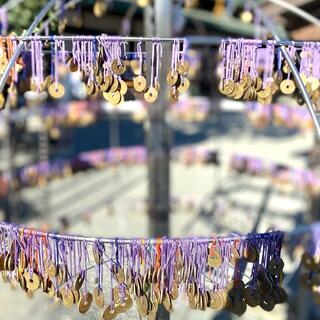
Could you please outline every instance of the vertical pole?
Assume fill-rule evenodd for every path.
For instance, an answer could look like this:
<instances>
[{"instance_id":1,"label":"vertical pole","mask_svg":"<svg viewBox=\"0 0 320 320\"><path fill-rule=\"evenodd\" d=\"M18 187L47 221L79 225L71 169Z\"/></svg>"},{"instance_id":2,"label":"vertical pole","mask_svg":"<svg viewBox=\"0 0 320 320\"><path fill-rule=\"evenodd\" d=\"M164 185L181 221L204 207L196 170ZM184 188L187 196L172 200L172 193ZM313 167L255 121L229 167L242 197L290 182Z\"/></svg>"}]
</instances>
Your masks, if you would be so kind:
<instances>
[{"instance_id":1,"label":"vertical pole","mask_svg":"<svg viewBox=\"0 0 320 320\"><path fill-rule=\"evenodd\" d=\"M49 148L48 133L44 123L43 126L38 135L38 145L39 161L42 162L47 163L49 166ZM48 217L50 214L50 192L48 182L48 177L45 177L43 183L44 183L42 191L42 215ZM48 170L48 176L50 173L50 168L48 167L49 172Z\"/></svg>"},{"instance_id":2,"label":"vertical pole","mask_svg":"<svg viewBox=\"0 0 320 320\"><path fill-rule=\"evenodd\" d=\"M166 77L170 64L170 60L171 44L163 44L163 54L159 78L161 88L156 102L149 106L149 121L147 124L147 138L148 162L148 200L149 232L151 237L160 237L169 235L170 190L170 165L169 161L170 151L170 129L165 118L165 112L169 105L168 88L166 81ZM154 14L152 18L150 7L145 8L145 15L144 19L145 25L145 36L168 37L172 37L172 7L171 0L154 0ZM170 319L169 313L160 304L156 318L158 320L166 320ZM154 34L151 33L153 29Z\"/></svg>"},{"instance_id":3,"label":"vertical pole","mask_svg":"<svg viewBox=\"0 0 320 320\"><path fill-rule=\"evenodd\" d=\"M149 234L154 237L164 236L169 234L169 213L170 209L169 174L170 134L170 129L165 120L165 113L169 103L168 92L166 78L170 63L170 55L171 49L170 44L163 44L163 54L159 79L161 89L157 101L149 107L149 126L147 133L148 164L149 176L149 195L148 199L149 227ZM155 37L170 37L172 32L170 19L171 15L171 0L154 0L155 7L154 14Z\"/></svg>"},{"instance_id":4,"label":"vertical pole","mask_svg":"<svg viewBox=\"0 0 320 320\"><path fill-rule=\"evenodd\" d=\"M5 199L5 221L10 222L11 222L12 218L12 214L11 213L13 205L13 188L12 183L13 159L11 129L10 114L10 110L9 95L6 100L6 102L5 109L2 111L4 116L4 119L6 127L6 134L3 145L3 149L7 158L7 164L6 169L8 181L8 191L7 195Z\"/></svg>"},{"instance_id":5,"label":"vertical pole","mask_svg":"<svg viewBox=\"0 0 320 320\"><path fill-rule=\"evenodd\" d=\"M109 147L116 147L120 146L119 126L119 119L118 112L115 108L114 110L110 111L108 116L109 118Z\"/></svg>"}]
</instances>

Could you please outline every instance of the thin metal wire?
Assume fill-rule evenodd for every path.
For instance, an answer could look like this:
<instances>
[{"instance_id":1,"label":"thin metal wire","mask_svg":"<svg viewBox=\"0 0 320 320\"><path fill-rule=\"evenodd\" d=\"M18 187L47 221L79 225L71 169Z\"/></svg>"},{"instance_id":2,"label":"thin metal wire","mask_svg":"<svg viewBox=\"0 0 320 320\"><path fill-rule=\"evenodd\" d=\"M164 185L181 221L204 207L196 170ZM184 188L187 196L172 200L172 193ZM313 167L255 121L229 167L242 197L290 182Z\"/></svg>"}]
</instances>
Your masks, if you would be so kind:
<instances>
[{"instance_id":1,"label":"thin metal wire","mask_svg":"<svg viewBox=\"0 0 320 320\"><path fill-rule=\"evenodd\" d=\"M8 77L11 70L22 51L24 46L24 42L21 42L17 47L8 64L0 80L0 92L2 92L6 83ZM58 0L50 0L43 8L40 12L36 17L33 22L30 26L28 30L26 32L26 36L30 36L30 35L34 30L43 18L46 15L56 2Z\"/></svg>"},{"instance_id":2,"label":"thin metal wire","mask_svg":"<svg viewBox=\"0 0 320 320\"><path fill-rule=\"evenodd\" d=\"M127 238L110 238L90 237L75 235L66 235L51 233L44 232L18 226L4 222L0 222L0 229L17 231L23 234L29 235L31 234L38 237L48 237L49 239L53 239L69 241L85 241L89 243L99 241L103 243L112 244L117 240L121 244L130 244L144 240L148 243L153 244L157 243L157 239L151 238L152 239L136 238L129 239ZM269 239L273 238L277 235L282 237L283 233L279 231L273 231L268 233L256 234L241 235L227 236L222 236L211 238L197 238L193 237L179 238L162 238L166 240L164 241L171 242L190 241L199 244L208 244L217 239L220 241L232 241L236 239L243 241L249 239L256 239L258 238Z\"/></svg>"},{"instance_id":3,"label":"thin metal wire","mask_svg":"<svg viewBox=\"0 0 320 320\"><path fill-rule=\"evenodd\" d=\"M304 10L300 8L299 8L287 1L279 0L268 0L268 1L273 3L284 8L302 18L307 21L320 27L320 20L307 12Z\"/></svg>"}]
</instances>

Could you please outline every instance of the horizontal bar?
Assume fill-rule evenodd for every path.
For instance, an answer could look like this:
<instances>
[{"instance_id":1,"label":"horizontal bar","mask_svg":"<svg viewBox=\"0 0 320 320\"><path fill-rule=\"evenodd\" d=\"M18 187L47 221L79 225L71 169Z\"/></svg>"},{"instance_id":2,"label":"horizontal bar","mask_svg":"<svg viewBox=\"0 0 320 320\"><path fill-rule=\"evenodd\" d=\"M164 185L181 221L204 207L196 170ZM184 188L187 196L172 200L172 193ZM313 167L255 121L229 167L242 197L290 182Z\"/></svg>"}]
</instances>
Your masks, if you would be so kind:
<instances>
[{"instance_id":1,"label":"horizontal bar","mask_svg":"<svg viewBox=\"0 0 320 320\"><path fill-rule=\"evenodd\" d=\"M101 35L97 36L89 35L66 36L56 35L50 36L5 36L0 39L9 39L23 41L31 41L36 40L45 41L62 40L68 41L77 40L96 40L100 38L104 40L111 41L115 41L138 42L171 42L178 41L182 42L186 40L183 38L167 38L145 37L127 37L115 36Z\"/></svg>"},{"instance_id":2,"label":"horizontal bar","mask_svg":"<svg viewBox=\"0 0 320 320\"><path fill-rule=\"evenodd\" d=\"M172 42L176 41L185 42L189 44L200 45L220 45L223 39L224 38L212 36L188 36L184 38L167 38L145 37L132 37L110 36L95 36L91 35L75 36L67 36L53 35L51 36L10 36L2 37L3 40L8 39L23 41L31 41L35 40L46 41L54 41L55 39L68 41L79 40L96 40L100 38L109 41L114 41L137 42L141 41L144 42ZM238 38L240 39L228 38L224 40L227 43L235 43L240 40L246 44L255 44L263 46L269 45L282 46L289 46L293 45L296 47L302 47L306 42L304 41L280 40L266 40L246 39ZM320 42L312 41L308 41L308 43L312 43L317 44L320 46Z\"/></svg>"},{"instance_id":3,"label":"horizontal bar","mask_svg":"<svg viewBox=\"0 0 320 320\"><path fill-rule=\"evenodd\" d=\"M38 231L27 227L18 226L4 222L0 222L0 232L2 228L7 231L17 231L26 235L31 235L39 237L47 237L53 239L69 241L84 241L92 243L98 241L105 243L114 243L116 239L119 244L131 244L143 240L147 243L155 244L158 240L155 238L146 239L144 238L135 238L129 239L119 238L109 238L89 237L74 235L64 235L47 232ZM188 241L188 240L193 241L198 244L208 244L215 240L224 241L232 241L236 239L243 240L255 238L256 239L259 237L264 239L268 238L272 238L277 234L281 236L285 235L280 231L271 231L271 232L259 234L238 235L230 236L218 236L214 238L197 238L193 237L181 238L165 238L164 237L165 241L171 242Z\"/></svg>"}]
</instances>

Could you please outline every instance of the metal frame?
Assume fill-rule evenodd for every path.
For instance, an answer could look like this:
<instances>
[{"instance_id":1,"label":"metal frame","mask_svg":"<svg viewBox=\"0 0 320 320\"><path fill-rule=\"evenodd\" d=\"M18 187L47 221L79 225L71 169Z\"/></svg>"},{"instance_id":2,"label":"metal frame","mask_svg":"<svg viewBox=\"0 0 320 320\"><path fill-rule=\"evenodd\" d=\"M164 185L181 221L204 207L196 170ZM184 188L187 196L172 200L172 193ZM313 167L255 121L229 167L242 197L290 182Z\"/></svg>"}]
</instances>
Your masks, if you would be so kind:
<instances>
[{"instance_id":1,"label":"metal frame","mask_svg":"<svg viewBox=\"0 0 320 320\"><path fill-rule=\"evenodd\" d=\"M311 117L315 127L318 138L320 138L320 124L314 109L313 104L306 89L305 85L304 85L298 70L294 62L291 58L287 50L284 45L280 45L280 49L285 59L288 63L294 77L296 84L299 89L306 104ZM277 42L281 43L281 40L275 26L273 24L271 20L266 14L261 15L263 24L270 30L274 37ZM261 10L259 6L253 1L251 1L252 6L257 10ZM294 43L296 42L291 42Z\"/></svg>"},{"instance_id":2,"label":"metal frame","mask_svg":"<svg viewBox=\"0 0 320 320\"><path fill-rule=\"evenodd\" d=\"M0 92L2 92L4 88L7 79L9 75L11 69L23 50L24 43L22 41L17 47L8 64L0 80ZM40 12L36 17L25 34L26 36L30 36L37 26L48 12L53 7L57 0L50 0L43 8Z\"/></svg>"}]
</instances>

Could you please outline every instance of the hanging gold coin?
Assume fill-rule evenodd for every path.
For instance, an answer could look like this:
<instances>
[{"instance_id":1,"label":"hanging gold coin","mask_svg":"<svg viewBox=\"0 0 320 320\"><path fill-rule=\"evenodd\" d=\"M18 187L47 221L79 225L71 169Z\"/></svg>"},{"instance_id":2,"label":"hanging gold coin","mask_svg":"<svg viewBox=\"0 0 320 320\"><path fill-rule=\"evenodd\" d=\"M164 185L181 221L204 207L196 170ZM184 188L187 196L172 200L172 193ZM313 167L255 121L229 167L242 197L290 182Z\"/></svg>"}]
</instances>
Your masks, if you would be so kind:
<instances>
[{"instance_id":1,"label":"hanging gold coin","mask_svg":"<svg viewBox=\"0 0 320 320\"><path fill-rule=\"evenodd\" d=\"M113 72L117 75L121 75L126 71L126 67L124 63L122 61L114 60L111 65L111 68Z\"/></svg>"},{"instance_id":2,"label":"hanging gold coin","mask_svg":"<svg viewBox=\"0 0 320 320\"><path fill-rule=\"evenodd\" d=\"M73 57L69 60L68 64L69 66L69 70L72 72L77 72L78 70L78 65Z\"/></svg>"},{"instance_id":3,"label":"hanging gold coin","mask_svg":"<svg viewBox=\"0 0 320 320\"><path fill-rule=\"evenodd\" d=\"M40 286L40 280L38 275L34 272L33 273L31 277L29 271L25 272L24 277L26 280L27 288L32 291L36 291Z\"/></svg>"},{"instance_id":4,"label":"hanging gold coin","mask_svg":"<svg viewBox=\"0 0 320 320\"><path fill-rule=\"evenodd\" d=\"M144 93L144 98L148 103L152 103L156 101L158 96L158 92L155 87L149 87L145 94Z\"/></svg>"},{"instance_id":5,"label":"hanging gold coin","mask_svg":"<svg viewBox=\"0 0 320 320\"><path fill-rule=\"evenodd\" d=\"M57 99L58 99L64 96L65 92L64 86L60 83L53 83L49 86L48 91L49 93L52 98Z\"/></svg>"},{"instance_id":6,"label":"hanging gold coin","mask_svg":"<svg viewBox=\"0 0 320 320\"><path fill-rule=\"evenodd\" d=\"M167 76L167 81L168 85L173 86L177 83L179 76L179 74L174 70L170 70Z\"/></svg>"},{"instance_id":7,"label":"hanging gold coin","mask_svg":"<svg viewBox=\"0 0 320 320\"><path fill-rule=\"evenodd\" d=\"M188 61L184 60L185 61L179 61L178 65L177 66L177 72L181 75L183 76L186 75L189 69L189 65L190 66Z\"/></svg>"},{"instance_id":8,"label":"hanging gold coin","mask_svg":"<svg viewBox=\"0 0 320 320\"><path fill-rule=\"evenodd\" d=\"M83 295L80 299L78 303L78 309L80 313L86 313L89 309L92 303L93 298L91 293L86 293L88 294Z\"/></svg>"},{"instance_id":9,"label":"hanging gold coin","mask_svg":"<svg viewBox=\"0 0 320 320\"><path fill-rule=\"evenodd\" d=\"M74 301L74 296L72 290L69 288L62 288L60 291L63 303L65 306L70 307L73 305Z\"/></svg>"},{"instance_id":10,"label":"hanging gold coin","mask_svg":"<svg viewBox=\"0 0 320 320\"><path fill-rule=\"evenodd\" d=\"M118 314L117 313L115 309L112 309L111 305L109 305L105 310L102 315L101 318L101 320L112 320L116 318Z\"/></svg>"},{"instance_id":11,"label":"hanging gold coin","mask_svg":"<svg viewBox=\"0 0 320 320\"><path fill-rule=\"evenodd\" d=\"M145 90L147 83L146 78L141 75L134 77L133 82L134 89L138 92L143 92Z\"/></svg>"},{"instance_id":12,"label":"hanging gold coin","mask_svg":"<svg viewBox=\"0 0 320 320\"><path fill-rule=\"evenodd\" d=\"M293 80L287 79L285 80L283 80L280 85L280 89L282 93L287 95L292 94L295 90L295 85Z\"/></svg>"},{"instance_id":13,"label":"hanging gold coin","mask_svg":"<svg viewBox=\"0 0 320 320\"><path fill-rule=\"evenodd\" d=\"M124 96L127 92L128 88L126 83L121 78L120 83L120 91L121 95L122 95Z\"/></svg>"},{"instance_id":14,"label":"hanging gold coin","mask_svg":"<svg viewBox=\"0 0 320 320\"><path fill-rule=\"evenodd\" d=\"M188 88L189 90L190 83L188 79L186 78L182 78L181 81L180 86L178 88L179 93L183 94L183 93L187 92Z\"/></svg>"},{"instance_id":15,"label":"hanging gold coin","mask_svg":"<svg viewBox=\"0 0 320 320\"><path fill-rule=\"evenodd\" d=\"M101 288L97 287L94 290L93 295L95 304L96 304L98 308L103 308L104 306L104 297L103 290Z\"/></svg>"},{"instance_id":16,"label":"hanging gold coin","mask_svg":"<svg viewBox=\"0 0 320 320\"><path fill-rule=\"evenodd\" d=\"M121 95L119 91L115 91L117 92L111 92L107 93L105 92L103 93L103 97L109 102L114 105L116 105L120 103L122 95Z\"/></svg>"}]
</instances>

